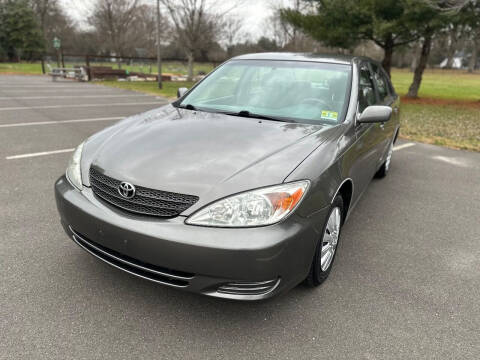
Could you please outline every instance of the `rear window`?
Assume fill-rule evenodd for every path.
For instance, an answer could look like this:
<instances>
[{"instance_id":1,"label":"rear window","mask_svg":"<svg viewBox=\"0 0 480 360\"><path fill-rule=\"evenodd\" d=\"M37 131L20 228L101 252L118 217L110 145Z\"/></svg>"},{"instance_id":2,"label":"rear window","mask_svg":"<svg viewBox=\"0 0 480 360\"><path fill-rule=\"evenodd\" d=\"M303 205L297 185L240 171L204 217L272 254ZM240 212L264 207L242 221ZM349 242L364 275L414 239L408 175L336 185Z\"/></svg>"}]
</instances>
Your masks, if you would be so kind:
<instances>
[{"instance_id":1,"label":"rear window","mask_svg":"<svg viewBox=\"0 0 480 360\"><path fill-rule=\"evenodd\" d=\"M385 74L381 69L380 67L375 64L372 64L373 76L375 83L376 83L379 95L379 100L382 104L384 102L386 98L390 95L390 89L388 79L386 79L386 75Z\"/></svg>"},{"instance_id":2,"label":"rear window","mask_svg":"<svg viewBox=\"0 0 480 360\"><path fill-rule=\"evenodd\" d=\"M376 97L374 87L372 80L370 71L367 64L362 64L359 71L359 111L360 113L364 111L366 107L376 104Z\"/></svg>"}]
</instances>

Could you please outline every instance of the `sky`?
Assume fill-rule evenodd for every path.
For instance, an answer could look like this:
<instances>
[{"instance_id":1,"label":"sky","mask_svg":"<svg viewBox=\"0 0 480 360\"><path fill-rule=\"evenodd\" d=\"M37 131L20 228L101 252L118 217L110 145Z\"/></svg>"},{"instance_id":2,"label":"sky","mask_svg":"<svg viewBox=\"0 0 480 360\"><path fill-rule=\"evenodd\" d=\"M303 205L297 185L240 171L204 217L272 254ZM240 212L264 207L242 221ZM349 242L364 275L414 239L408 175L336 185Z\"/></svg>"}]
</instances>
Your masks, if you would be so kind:
<instances>
[{"instance_id":1,"label":"sky","mask_svg":"<svg viewBox=\"0 0 480 360\"><path fill-rule=\"evenodd\" d=\"M240 4L229 13L244 19L244 31L250 35L252 40L257 39L265 33L265 22L272 13L272 6L277 6L280 4L288 4L291 0L215 0L215 6L230 8L236 4ZM81 25L85 26L85 20L92 8L96 0L60 0L60 2L68 14ZM156 0L145 0L143 2L155 4Z\"/></svg>"}]
</instances>

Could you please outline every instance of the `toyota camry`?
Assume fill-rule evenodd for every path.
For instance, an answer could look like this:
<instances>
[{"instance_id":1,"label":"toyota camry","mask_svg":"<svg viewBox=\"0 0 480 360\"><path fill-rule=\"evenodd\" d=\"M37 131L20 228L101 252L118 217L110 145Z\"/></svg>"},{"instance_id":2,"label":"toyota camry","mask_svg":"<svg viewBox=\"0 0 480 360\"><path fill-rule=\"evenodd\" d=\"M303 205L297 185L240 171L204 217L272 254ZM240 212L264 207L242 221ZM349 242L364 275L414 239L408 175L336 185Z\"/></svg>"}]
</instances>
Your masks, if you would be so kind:
<instances>
[{"instance_id":1,"label":"toyota camry","mask_svg":"<svg viewBox=\"0 0 480 360\"><path fill-rule=\"evenodd\" d=\"M286 53L266 53L240 56L227 61L190 89L179 88L177 100L170 104L123 120L91 136L76 148L64 174L55 182L55 194L62 225L70 238L87 252L106 263L131 274L157 283L206 295L241 300L263 299L288 290L302 282L314 287L326 280L332 268L343 225L372 178L386 176L391 166L393 146L399 132L399 98L382 66L369 58Z\"/></svg>"}]
</instances>

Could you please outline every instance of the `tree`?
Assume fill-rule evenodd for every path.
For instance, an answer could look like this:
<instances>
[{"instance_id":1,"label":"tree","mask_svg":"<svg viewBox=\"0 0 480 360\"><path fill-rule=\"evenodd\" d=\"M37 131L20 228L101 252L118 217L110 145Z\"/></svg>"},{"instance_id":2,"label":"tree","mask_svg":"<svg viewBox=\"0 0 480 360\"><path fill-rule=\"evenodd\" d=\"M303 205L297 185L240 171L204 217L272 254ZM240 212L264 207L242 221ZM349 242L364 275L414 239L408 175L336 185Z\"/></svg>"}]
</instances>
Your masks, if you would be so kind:
<instances>
[{"instance_id":1,"label":"tree","mask_svg":"<svg viewBox=\"0 0 480 360\"><path fill-rule=\"evenodd\" d=\"M25 58L31 58L42 51L44 47L44 43L39 25L36 20L35 16L27 0L7 0L0 2L0 44L1 52L10 60L20 61L22 57Z\"/></svg>"},{"instance_id":2,"label":"tree","mask_svg":"<svg viewBox=\"0 0 480 360\"><path fill-rule=\"evenodd\" d=\"M264 36L262 36L257 42L258 51L261 52L272 52L279 51L279 47L275 40L274 39L270 39Z\"/></svg>"},{"instance_id":3,"label":"tree","mask_svg":"<svg viewBox=\"0 0 480 360\"><path fill-rule=\"evenodd\" d=\"M272 14L266 23L265 29L282 49L287 51L302 52L312 51L320 45L320 43L302 31L298 27L294 26L282 16L282 11L286 4L290 4L289 9L304 14L314 12L315 7L311 1L297 0L286 0L288 2L282 1L271 5Z\"/></svg>"},{"instance_id":4,"label":"tree","mask_svg":"<svg viewBox=\"0 0 480 360\"><path fill-rule=\"evenodd\" d=\"M225 16L230 9L222 12L214 12L214 7L217 3L207 3L207 0L161 0L161 3L165 6L173 24L175 41L183 48L188 62L188 80L193 81L193 66L196 53L205 52L221 39L221 29Z\"/></svg>"},{"instance_id":5,"label":"tree","mask_svg":"<svg viewBox=\"0 0 480 360\"><path fill-rule=\"evenodd\" d=\"M188 73L187 77L188 81L193 81L193 66L196 52L208 46L208 43L211 43L215 32L215 20L211 14L207 13L207 5L205 0L161 0L170 15L175 31L175 39L180 44L184 51L188 62Z\"/></svg>"},{"instance_id":6,"label":"tree","mask_svg":"<svg viewBox=\"0 0 480 360\"><path fill-rule=\"evenodd\" d=\"M137 15L139 4L139 0L98 0L92 14L88 20L89 24L95 28L98 37L104 40L104 47L103 51L111 55L122 56L126 56L133 37L136 37L132 33L132 25Z\"/></svg>"},{"instance_id":7,"label":"tree","mask_svg":"<svg viewBox=\"0 0 480 360\"><path fill-rule=\"evenodd\" d=\"M222 24L222 31L223 37L222 42L225 47L227 52L227 56L232 57L232 51L234 44L238 43L243 36L242 30L243 26L243 19L236 17L230 16L232 17L226 17Z\"/></svg>"},{"instance_id":8,"label":"tree","mask_svg":"<svg viewBox=\"0 0 480 360\"><path fill-rule=\"evenodd\" d=\"M460 13L453 16L452 19L445 29L447 44L446 43L447 54L446 52L447 59L446 68L451 69L453 65L454 61L454 57L456 52L458 43L460 39L464 33L464 25L462 17Z\"/></svg>"},{"instance_id":9,"label":"tree","mask_svg":"<svg viewBox=\"0 0 480 360\"><path fill-rule=\"evenodd\" d=\"M61 52L71 50L76 49L75 34L76 32L72 21L65 13L59 4L58 0L30 0L31 6L37 18L37 22L39 23L45 47L45 52L50 52L51 53L59 51L53 47L53 39L56 37L61 40ZM43 60L42 63L42 72L45 73L45 65ZM43 59L44 54L42 54Z\"/></svg>"},{"instance_id":10,"label":"tree","mask_svg":"<svg viewBox=\"0 0 480 360\"><path fill-rule=\"evenodd\" d=\"M74 36L76 30L71 19L67 16L59 4L58 0L30 0L31 6L35 14L40 27L47 51L54 51L52 43L53 38L58 36L62 41L62 49L72 49L75 45Z\"/></svg>"},{"instance_id":11,"label":"tree","mask_svg":"<svg viewBox=\"0 0 480 360\"><path fill-rule=\"evenodd\" d=\"M417 98L422 79L423 73L426 67L430 53L433 37L451 23L452 18L456 15L461 8L456 4L451 3L447 0L422 0L417 2L417 6L411 9L406 20L410 26L422 38L422 44L420 54L417 65L414 71L414 78L406 96L412 98Z\"/></svg>"},{"instance_id":12,"label":"tree","mask_svg":"<svg viewBox=\"0 0 480 360\"><path fill-rule=\"evenodd\" d=\"M371 40L384 50L383 66L390 75L392 56L395 48L409 43L418 39L418 35L408 27L405 21L411 7L415 6L416 0L302 0L306 2L315 4L315 11L306 13L293 9L287 8L281 10L281 15L286 21L328 46L351 49L362 41Z\"/></svg>"},{"instance_id":13,"label":"tree","mask_svg":"<svg viewBox=\"0 0 480 360\"><path fill-rule=\"evenodd\" d=\"M471 44L471 54L468 66L468 71L473 73L477 60L477 56L480 49L480 0L469 0L462 10L462 18L464 19L467 29L468 33L468 37Z\"/></svg>"},{"instance_id":14,"label":"tree","mask_svg":"<svg viewBox=\"0 0 480 360\"><path fill-rule=\"evenodd\" d=\"M83 32L82 37L93 40L94 45L89 52L98 53L108 55L115 55L120 57L135 56L152 56L156 55L156 10L153 2L148 4L140 0L98 0L87 20L94 30ZM161 35L166 34L170 31L169 24L166 18L162 18L160 22L160 31ZM89 44L82 41L82 48Z\"/></svg>"}]
</instances>

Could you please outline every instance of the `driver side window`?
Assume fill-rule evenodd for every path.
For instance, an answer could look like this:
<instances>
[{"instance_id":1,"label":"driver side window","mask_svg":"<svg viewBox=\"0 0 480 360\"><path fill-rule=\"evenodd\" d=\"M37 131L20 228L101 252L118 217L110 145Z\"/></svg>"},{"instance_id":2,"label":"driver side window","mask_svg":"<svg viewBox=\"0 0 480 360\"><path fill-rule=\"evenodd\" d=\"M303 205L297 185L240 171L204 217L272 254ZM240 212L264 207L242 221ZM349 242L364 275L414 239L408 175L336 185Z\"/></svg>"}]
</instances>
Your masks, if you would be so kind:
<instances>
[{"instance_id":1,"label":"driver side window","mask_svg":"<svg viewBox=\"0 0 480 360\"><path fill-rule=\"evenodd\" d=\"M370 71L367 65L363 64L360 68L359 75L359 85L358 108L358 112L361 113L365 110L365 108L376 103L376 98L374 90L374 87Z\"/></svg>"}]
</instances>

